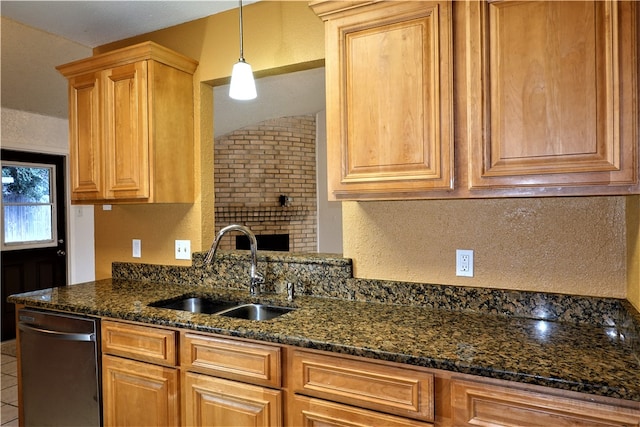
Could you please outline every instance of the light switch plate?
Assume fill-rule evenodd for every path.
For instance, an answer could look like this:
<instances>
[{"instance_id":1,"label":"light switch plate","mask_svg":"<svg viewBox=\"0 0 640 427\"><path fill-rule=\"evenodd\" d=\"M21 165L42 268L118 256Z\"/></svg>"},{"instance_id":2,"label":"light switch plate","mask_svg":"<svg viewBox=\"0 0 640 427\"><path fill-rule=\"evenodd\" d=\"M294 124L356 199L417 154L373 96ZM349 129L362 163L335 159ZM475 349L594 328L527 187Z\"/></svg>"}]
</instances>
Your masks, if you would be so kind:
<instances>
[{"instance_id":1,"label":"light switch plate","mask_svg":"<svg viewBox=\"0 0 640 427\"><path fill-rule=\"evenodd\" d=\"M190 260L191 258L190 240L175 240L175 259L180 260Z\"/></svg>"}]
</instances>

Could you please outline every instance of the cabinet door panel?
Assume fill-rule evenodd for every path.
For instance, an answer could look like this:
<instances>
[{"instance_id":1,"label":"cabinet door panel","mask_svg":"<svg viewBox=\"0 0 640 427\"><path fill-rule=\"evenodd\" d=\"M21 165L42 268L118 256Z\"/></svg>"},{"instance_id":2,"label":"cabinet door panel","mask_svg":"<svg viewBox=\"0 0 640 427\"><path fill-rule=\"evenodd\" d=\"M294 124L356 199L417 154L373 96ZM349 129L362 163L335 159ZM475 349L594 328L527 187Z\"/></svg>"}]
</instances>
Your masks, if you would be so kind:
<instances>
[{"instance_id":1,"label":"cabinet door panel","mask_svg":"<svg viewBox=\"0 0 640 427\"><path fill-rule=\"evenodd\" d=\"M188 372L184 376L183 398L186 426L281 426L283 422L282 392L261 387L216 378Z\"/></svg>"},{"instance_id":2,"label":"cabinet door panel","mask_svg":"<svg viewBox=\"0 0 640 427\"><path fill-rule=\"evenodd\" d=\"M337 199L397 198L399 193L453 188L453 135L452 114L451 7L448 2L383 2L346 11L326 13L322 5L317 5L319 14L326 20L327 104L327 127L329 186L331 196Z\"/></svg>"},{"instance_id":3,"label":"cabinet door panel","mask_svg":"<svg viewBox=\"0 0 640 427\"><path fill-rule=\"evenodd\" d=\"M130 426L134 427L145 426L177 426L180 422L178 388L178 373L177 369L158 366L111 356L103 355L103 394L104 420L105 426Z\"/></svg>"},{"instance_id":4,"label":"cabinet door panel","mask_svg":"<svg viewBox=\"0 0 640 427\"><path fill-rule=\"evenodd\" d=\"M107 123L106 129L107 183L107 198L126 199L149 198L149 163L147 93L147 61L141 61L112 69L105 72L105 103Z\"/></svg>"},{"instance_id":5,"label":"cabinet door panel","mask_svg":"<svg viewBox=\"0 0 640 427\"><path fill-rule=\"evenodd\" d=\"M90 73L70 79L69 84L70 132L70 169L72 200L89 200L103 197L103 186L101 117L100 100L100 87L97 73Z\"/></svg>"},{"instance_id":6,"label":"cabinet door panel","mask_svg":"<svg viewBox=\"0 0 640 427\"><path fill-rule=\"evenodd\" d=\"M543 2L498 1L489 3L468 2L465 6L471 29L467 39L467 50L470 54L467 81L470 99L481 101L468 103L468 113L472 123L469 129L471 174L470 188L518 186L589 185L632 185L637 180L637 142L626 136L625 123L632 122L633 99L621 91L624 79L636 79L628 71L635 66L621 67L623 31L636 31L621 24L617 16L633 6L610 2L591 1L571 2Z\"/></svg>"}]
</instances>

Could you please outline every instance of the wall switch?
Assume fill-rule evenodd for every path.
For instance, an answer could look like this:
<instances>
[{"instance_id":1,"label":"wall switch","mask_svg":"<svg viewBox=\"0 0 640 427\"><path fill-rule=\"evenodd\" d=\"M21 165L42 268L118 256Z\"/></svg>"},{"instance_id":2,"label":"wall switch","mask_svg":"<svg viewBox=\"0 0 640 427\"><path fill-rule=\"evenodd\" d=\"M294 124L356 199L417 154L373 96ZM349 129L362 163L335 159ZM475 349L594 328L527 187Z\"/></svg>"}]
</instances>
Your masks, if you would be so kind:
<instances>
[{"instance_id":1,"label":"wall switch","mask_svg":"<svg viewBox=\"0 0 640 427\"><path fill-rule=\"evenodd\" d=\"M141 240L139 239L133 239L132 242L132 257L136 258L140 258L141 256Z\"/></svg>"},{"instance_id":2,"label":"wall switch","mask_svg":"<svg viewBox=\"0 0 640 427\"><path fill-rule=\"evenodd\" d=\"M469 277L473 277L473 250L465 250L457 249L456 252L456 275L459 276Z\"/></svg>"},{"instance_id":3,"label":"wall switch","mask_svg":"<svg viewBox=\"0 0 640 427\"><path fill-rule=\"evenodd\" d=\"M175 259L180 260L191 260L190 240L175 240Z\"/></svg>"}]
</instances>

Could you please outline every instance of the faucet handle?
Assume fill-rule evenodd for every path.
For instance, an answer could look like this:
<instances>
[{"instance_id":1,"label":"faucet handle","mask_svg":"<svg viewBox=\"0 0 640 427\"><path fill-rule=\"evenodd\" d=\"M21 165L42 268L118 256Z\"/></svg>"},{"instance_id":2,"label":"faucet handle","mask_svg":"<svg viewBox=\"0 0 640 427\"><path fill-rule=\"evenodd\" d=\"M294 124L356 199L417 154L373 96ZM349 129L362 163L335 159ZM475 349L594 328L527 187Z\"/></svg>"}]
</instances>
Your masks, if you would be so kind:
<instances>
[{"instance_id":1,"label":"faucet handle","mask_svg":"<svg viewBox=\"0 0 640 427\"><path fill-rule=\"evenodd\" d=\"M257 271L256 271L251 279L253 283L258 284L263 284L265 281L263 274Z\"/></svg>"},{"instance_id":2,"label":"faucet handle","mask_svg":"<svg viewBox=\"0 0 640 427\"><path fill-rule=\"evenodd\" d=\"M265 281L264 277L260 272L256 271L252 275L250 279L250 284L249 288L250 292L251 295L256 296L258 295L263 291L262 286L263 285ZM259 290L255 288L259 287Z\"/></svg>"},{"instance_id":3,"label":"faucet handle","mask_svg":"<svg viewBox=\"0 0 640 427\"><path fill-rule=\"evenodd\" d=\"M294 284L291 282L287 282L287 299L288 301L292 301L294 297Z\"/></svg>"}]
</instances>

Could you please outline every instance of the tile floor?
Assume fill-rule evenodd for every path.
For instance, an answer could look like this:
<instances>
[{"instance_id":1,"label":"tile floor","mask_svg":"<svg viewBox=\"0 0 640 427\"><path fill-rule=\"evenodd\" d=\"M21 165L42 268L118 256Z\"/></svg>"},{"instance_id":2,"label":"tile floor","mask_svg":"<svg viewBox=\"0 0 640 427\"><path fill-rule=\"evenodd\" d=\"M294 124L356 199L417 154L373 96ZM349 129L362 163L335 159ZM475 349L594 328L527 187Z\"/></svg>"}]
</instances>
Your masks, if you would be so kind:
<instances>
[{"instance_id":1,"label":"tile floor","mask_svg":"<svg viewBox=\"0 0 640 427\"><path fill-rule=\"evenodd\" d=\"M2 343L1 366L1 377L0 381L1 393L1 405L0 426L18 426L17 377L16 373L17 367L15 352L11 350L11 343L6 341Z\"/></svg>"}]
</instances>

